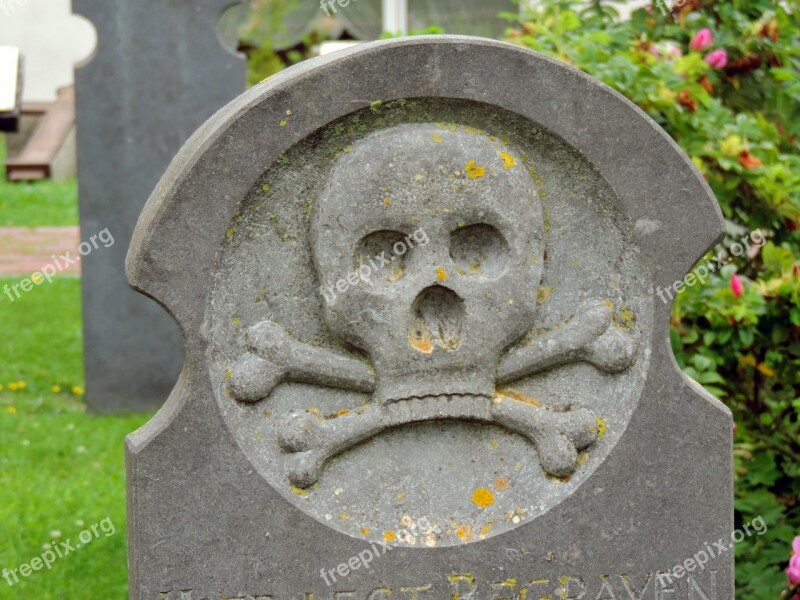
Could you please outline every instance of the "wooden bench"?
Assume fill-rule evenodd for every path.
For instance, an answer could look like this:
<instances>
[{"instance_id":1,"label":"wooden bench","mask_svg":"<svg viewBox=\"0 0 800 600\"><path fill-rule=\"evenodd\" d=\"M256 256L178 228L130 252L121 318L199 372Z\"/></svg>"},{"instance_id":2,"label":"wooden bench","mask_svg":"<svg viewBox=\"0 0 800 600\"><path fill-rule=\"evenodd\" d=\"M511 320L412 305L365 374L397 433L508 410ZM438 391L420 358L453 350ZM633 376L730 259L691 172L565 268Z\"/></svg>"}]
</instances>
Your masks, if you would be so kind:
<instances>
[{"instance_id":1,"label":"wooden bench","mask_svg":"<svg viewBox=\"0 0 800 600\"><path fill-rule=\"evenodd\" d=\"M21 111L21 132L16 136L7 136L8 156L6 163L6 178L10 181L50 179L58 180L75 173L75 98L73 85L59 89L55 103L41 103L23 104Z\"/></svg>"}]
</instances>

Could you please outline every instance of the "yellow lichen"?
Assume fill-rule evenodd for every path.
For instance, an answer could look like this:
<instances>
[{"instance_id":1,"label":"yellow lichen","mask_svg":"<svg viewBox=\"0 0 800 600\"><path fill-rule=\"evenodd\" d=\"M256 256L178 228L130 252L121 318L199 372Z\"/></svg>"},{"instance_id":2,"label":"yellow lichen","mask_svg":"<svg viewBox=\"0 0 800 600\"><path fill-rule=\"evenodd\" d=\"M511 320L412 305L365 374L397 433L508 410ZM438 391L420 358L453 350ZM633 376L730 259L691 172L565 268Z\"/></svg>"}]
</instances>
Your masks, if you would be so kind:
<instances>
[{"instance_id":1,"label":"yellow lichen","mask_svg":"<svg viewBox=\"0 0 800 600\"><path fill-rule=\"evenodd\" d=\"M427 354L432 354L434 347L429 334L426 333L420 337L418 337L412 334L408 336L408 342L410 346L419 352Z\"/></svg>"},{"instance_id":2,"label":"yellow lichen","mask_svg":"<svg viewBox=\"0 0 800 600\"><path fill-rule=\"evenodd\" d=\"M389 206L392 204L392 201L389 197L383 199L383 201L384 205Z\"/></svg>"},{"instance_id":3,"label":"yellow lichen","mask_svg":"<svg viewBox=\"0 0 800 600\"><path fill-rule=\"evenodd\" d=\"M226 370L224 375L224 379L226 382L231 380L232 374L232 370Z\"/></svg>"},{"instance_id":4,"label":"yellow lichen","mask_svg":"<svg viewBox=\"0 0 800 600\"><path fill-rule=\"evenodd\" d=\"M351 412L347 409L342 409L336 412L336 416L339 417L349 414Z\"/></svg>"},{"instance_id":5,"label":"yellow lichen","mask_svg":"<svg viewBox=\"0 0 800 600\"><path fill-rule=\"evenodd\" d=\"M301 488L295 486L291 486L291 492L295 494L301 496L308 496L309 492Z\"/></svg>"},{"instance_id":6,"label":"yellow lichen","mask_svg":"<svg viewBox=\"0 0 800 600\"><path fill-rule=\"evenodd\" d=\"M443 141L441 136L435 133L432 133L431 136L434 142L438 144L443 142L441 141Z\"/></svg>"},{"instance_id":7,"label":"yellow lichen","mask_svg":"<svg viewBox=\"0 0 800 600\"><path fill-rule=\"evenodd\" d=\"M235 234L236 233L236 229L235 227L231 227L226 233L226 237L227 239L231 239Z\"/></svg>"},{"instance_id":8,"label":"yellow lichen","mask_svg":"<svg viewBox=\"0 0 800 600\"><path fill-rule=\"evenodd\" d=\"M512 168L517 164L513 156L507 152L504 151L500 153L500 157L503 162L503 169L507 170Z\"/></svg>"},{"instance_id":9,"label":"yellow lichen","mask_svg":"<svg viewBox=\"0 0 800 600\"><path fill-rule=\"evenodd\" d=\"M392 282L398 281L404 274L406 272L402 266L398 266L387 278L387 281Z\"/></svg>"},{"instance_id":10,"label":"yellow lichen","mask_svg":"<svg viewBox=\"0 0 800 600\"><path fill-rule=\"evenodd\" d=\"M470 179L476 179L484 176L486 170L485 166L481 166L476 164L475 160L470 160L465 167L465 171L467 175Z\"/></svg>"},{"instance_id":11,"label":"yellow lichen","mask_svg":"<svg viewBox=\"0 0 800 600\"><path fill-rule=\"evenodd\" d=\"M602 417L598 416L596 420L597 430L597 436L600 440L604 439L608 426L606 421Z\"/></svg>"},{"instance_id":12,"label":"yellow lichen","mask_svg":"<svg viewBox=\"0 0 800 600\"><path fill-rule=\"evenodd\" d=\"M349 519L349 515L347 513L343 513L339 516L342 521L346 521Z\"/></svg>"},{"instance_id":13,"label":"yellow lichen","mask_svg":"<svg viewBox=\"0 0 800 600\"><path fill-rule=\"evenodd\" d=\"M482 509L484 509L490 506L494 503L494 494L487 488L477 488L473 493L471 499L474 504Z\"/></svg>"},{"instance_id":14,"label":"yellow lichen","mask_svg":"<svg viewBox=\"0 0 800 600\"><path fill-rule=\"evenodd\" d=\"M361 528L360 533L365 536L369 535L370 531L370 529L365 527L363 528Z\"/></svg>"},{"instance_id":15,"label":"yellow lichen","mask_svg":"<svg viewBox=\"0 0 800 600\"><path fill-rule=\"evenodd\" d=\"M537 290L536 295L536 299L538 304L543 304L548 301L552 294L553 288L546 286L540 286Z\"/></svg>"},{"instance_id":16,"label":"yellow lichen","mask_svg":"<svg viewBox=\"0 0 800 600\"><path fill-rule=\"evenodd\" d=\"M438 280L442 281L446 281L447 279L447 275L443 267L439 266L437 269L436 274Z\"/></svg>"},{"instance_id":17,"label":"yellow lichen","mask_svg":"<svg viewBox=\"0 0 800 600\"><path fill-rule=\"evenodd\" d=\"M623 305L620 310L620 319L624 328L632 328L635 323L635 318L634 314L627 306Z\"/></svg>"},{"instance_id":18,"label":"yellow lichen","mask_svg":"<svg viewBox=\"0 0 800 600\"><path fill-rule=\"evenodd\" d=\"M239 327L241 323L241 321L239 317L234 317L232 320L234 327Z\"/></svg>"},{"instance_id":19,"label":"yellow lichen","mask_svg":"<svg viewBox=\"0 0 800 600\"><path fill-rule=\"evenodd\" d=\"M396 532L392 530L388 530L383 533L383 537L384 541L389 542L395 541L397 538Z\"/></svg>"},{"instance_id":20,"label":"yellow lichen","mask_svg":"<svg viewBox=\"0 0 800 600\"><path fill-rule=\"evenodd\" d=\"M517 579L513 578L509 578L498 584L502 587L508 588L512 589L517 587ZM525 599L525 589L520 590L519 599Z\"/></svg>"},{"instance_id":21,"label":"yellow lichen","mask_svg":"<svg viewBox=\"0 0 800 600\"><path fill-rule=\"evenodd\" d=\"M541 407L541 403L534 397L525 395L518 390L510 389L504 389L495 391L495 395L505 397L537 407Z\"/></svg>"},{"instance_id":22,"label":"yellow lichen","mask_svg":"<svg viewBox=\"0 0 800 600\"><path fill-rule=\"evenodd\" d=\"M288 123L286 120L282 120L280 123L281 128L282 127L286 127Z\"/></svg>"}]
</instances>

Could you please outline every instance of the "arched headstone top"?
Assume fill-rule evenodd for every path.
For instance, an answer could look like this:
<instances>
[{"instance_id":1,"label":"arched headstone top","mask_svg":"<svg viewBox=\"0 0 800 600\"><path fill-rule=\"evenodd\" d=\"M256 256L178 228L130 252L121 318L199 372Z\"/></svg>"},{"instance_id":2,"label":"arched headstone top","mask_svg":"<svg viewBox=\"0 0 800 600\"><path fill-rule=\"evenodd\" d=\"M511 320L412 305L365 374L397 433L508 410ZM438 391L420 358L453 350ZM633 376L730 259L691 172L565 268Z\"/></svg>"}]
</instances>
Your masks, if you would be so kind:
<instances>
[{"instance_id":1,"label":"arched headstone top","mask_svg":"<svg viewBox=\"0 0 800 600\"><path fill-rule=\"evenodd\" d=\"M179 319L184 312L186 325L202 313L203 298L197 295L188 303L183 295L208 282L216 250L206 240L224 235L240 200L270 164L318 128L375 103L410 98L443 98L476 101L526 117L580 152L619 195L620 206L636 227L642 248L655 267L653 284L663 287L681 279L696 261L724 235L721 213L709 187L683 151L646 114L620 94L582 72L553 59L506 43L460 36L422 36L406 39L373 42L299 64L256 86L226 106L196 132L174 160L144 210L127 260L130 284L166 304ZM177 276L167 281L157 274L174 271ZM172 306L171 297L183 298ZM387 71L398 75L387 80Z\"/></svg>"}]
</instances>

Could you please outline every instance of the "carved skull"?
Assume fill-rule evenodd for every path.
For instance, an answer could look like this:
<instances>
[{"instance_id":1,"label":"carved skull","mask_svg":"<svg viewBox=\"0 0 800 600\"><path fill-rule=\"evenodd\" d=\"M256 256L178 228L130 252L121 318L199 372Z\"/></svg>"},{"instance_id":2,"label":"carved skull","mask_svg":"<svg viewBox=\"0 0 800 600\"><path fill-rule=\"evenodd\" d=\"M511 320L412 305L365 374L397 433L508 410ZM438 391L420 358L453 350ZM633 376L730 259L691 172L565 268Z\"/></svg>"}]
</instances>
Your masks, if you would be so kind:
<instances>
[{"instance_id":1,"label":"carved skull","mask_svg":"<svg viewBox=\"0 0 800 600\"><path fill-rule=\"evenodd\" d=\"M495 385L495 372L501 352L531 329L543 267L544 231L542 210L536 186L521 157L503 142L468 128L443 127L432 124L404 124L368 135L337 159L316 207L312 225L314 259L321 286L326 323L334 335L369 354L379 378L377 397L385 402L435 395L491 395Z\"/></svg>"}]
</instances>

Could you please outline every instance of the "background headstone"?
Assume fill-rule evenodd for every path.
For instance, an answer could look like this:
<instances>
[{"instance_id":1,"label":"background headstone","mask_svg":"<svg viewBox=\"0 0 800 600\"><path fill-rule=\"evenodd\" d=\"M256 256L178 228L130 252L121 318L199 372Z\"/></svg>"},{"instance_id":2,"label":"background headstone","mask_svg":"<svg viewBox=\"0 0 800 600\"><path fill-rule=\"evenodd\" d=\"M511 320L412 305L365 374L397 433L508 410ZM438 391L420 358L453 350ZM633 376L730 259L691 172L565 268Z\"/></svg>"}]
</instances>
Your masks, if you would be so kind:
<instances>
[{"instance_id":1,"label":"background headstone","mask_svg":"<svg viewBox=\"0 0 800 600\"><path fill-rule=\"evenodd\" d=\"M733 553L723 554L681 577L660 577L733 531L730 411L677 370L668 340L669 306L656 299L656 289L673 286L723 234L721 214L710 190L683 152L643 113L601 83L557 61L506 44L473 38L423 37L372 43L298 65L242 95L199 129L177 156L142 213L126 264L130 283L162 304L181 325L188 356L177 388L157 417L127 439L130 596L140 600L471 598L652 598L732 600Z\"/></svg>"},{"instance_id":2,"label":"background headstone","mask_svg":"<svg viewBox=\"0 0 800 600\"><path fill-rule=\"evenodd\" d=\"M408 0L408 22L409 30L424 30L432 26L442 27L447 34L465 34L490 37L498 37L509 26L509 22L500 17L501 13L517 14L519 8L517 3L509 0ZM376 39L381 35L383 28L382 13L383 7L382 0L352 0L350 4L343 8L334 3L338 11L336 16L344 22L349 32L357 38L365 40Z\"/></svg>"},{"instance_id":3,"label":"background headstone","mask_svg":"<svg viewBox=\"0 0 800 600\"><path fill-rule=\"evenodd\" d=\"M250 0L230 7L222 15L219 29L221 37L229 47L236 48L241 39L254 46L269 43L278 49L290 48L302 42L303 36L309 33L325 17L319 3L305 0ZM242 25L246 23L247 27L243 30Z\"/></svg>"},{"instance_id":4,"label":"background headstone","mask_svg":"<svg viewBox=\"0 0 800 600\"><path fill-rule=\"evenodd\" d=\"M95 412L116 412L151 409L161 405L176 382L182 363L182 346L177 328L159 308L127 287L123 270L127 245L145 201L174 154L197 127L245 87L244 60L224 49L216 35L217 21L230 0L183 0L177 1L75 0L73 9L91 20L98 33L98 48L90 62L76 71L79 196L82 240L108 227L116 244L84 256L82 287L87 404Z\"/></svg>"}]
</instances>

